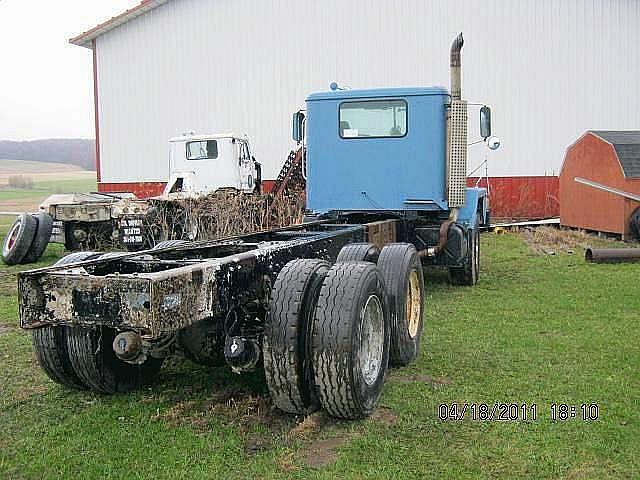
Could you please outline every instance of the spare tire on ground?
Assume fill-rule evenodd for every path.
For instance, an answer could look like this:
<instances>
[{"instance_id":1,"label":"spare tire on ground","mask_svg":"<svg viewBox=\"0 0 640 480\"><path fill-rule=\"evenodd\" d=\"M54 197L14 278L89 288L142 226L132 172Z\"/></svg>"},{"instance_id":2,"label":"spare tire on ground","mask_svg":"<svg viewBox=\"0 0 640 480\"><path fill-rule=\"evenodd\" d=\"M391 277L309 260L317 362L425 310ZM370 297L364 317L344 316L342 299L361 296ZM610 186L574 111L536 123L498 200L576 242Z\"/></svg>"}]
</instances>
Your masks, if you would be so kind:
<instances>
[{"instance_id":1,"label":"spare tire on ground","mask_svg":"<svg viewBox=\"0 0 640 480\"><path fill-rule=\"evenodd\" d=\"M44 253L49 243L53 227L53 218L45 212L39 212L36 216L38 223L36 233L30 248L21 262L23 264L33 263L38 261Z\"/></svg>"},{"instance_id":2,"label":"spare tire on ground","mask_svg":"<svg viewBox=\"0 0 640 480\"><path fill-rule=\"evenodd\" d=\"M638 207L633 213L630 218L630 228L633 234L637 240L640 240L640 207Z\"/></svg>"},{"instance_id":3,"label":"spare tire on ground","mask_svg":"<svg viewBox=\"0 0 640 480\"><path fill-rule=\"evenodd\" d=\"M3 243L2 254L3 261L8 265L15 265L19 263L24 259L34 240L38 226L38 220L29 213L22 213L16 220L10 229Z\"/></svg>"}]
</instances>

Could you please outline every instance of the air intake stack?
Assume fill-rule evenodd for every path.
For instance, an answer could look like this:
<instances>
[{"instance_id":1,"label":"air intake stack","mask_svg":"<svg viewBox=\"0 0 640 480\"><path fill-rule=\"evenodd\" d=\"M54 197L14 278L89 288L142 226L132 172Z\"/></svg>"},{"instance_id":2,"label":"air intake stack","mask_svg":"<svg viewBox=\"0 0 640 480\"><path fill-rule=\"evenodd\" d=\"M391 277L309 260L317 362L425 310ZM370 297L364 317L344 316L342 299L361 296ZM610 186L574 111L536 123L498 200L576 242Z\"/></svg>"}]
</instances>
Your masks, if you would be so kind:
<instances>
[{"instance_id":1,"label":"air intake stack","mask_svg":"<svg viewBox=\"0 0 640 480\"><path fill-rule=\"evenodd\" d=\"M451 82L450 90L451 98L447 121L447 150L448 154L447 165L447 179L448 205L452 212L452 219L456 221L457 209L463 206L465 202L467 171L467 103L461 99L461 52L464 42L461 32L452 43L450 56Z\"/></svg>"}]
</instances>

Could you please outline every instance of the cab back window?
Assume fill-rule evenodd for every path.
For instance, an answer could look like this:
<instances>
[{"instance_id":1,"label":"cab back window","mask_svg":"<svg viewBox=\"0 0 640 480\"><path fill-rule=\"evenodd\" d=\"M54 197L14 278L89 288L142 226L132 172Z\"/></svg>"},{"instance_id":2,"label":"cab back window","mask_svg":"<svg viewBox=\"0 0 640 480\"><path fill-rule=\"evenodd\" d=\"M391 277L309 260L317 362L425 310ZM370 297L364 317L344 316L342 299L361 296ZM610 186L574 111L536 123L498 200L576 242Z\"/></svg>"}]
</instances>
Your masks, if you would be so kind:
<instances>
[{"instance_id":1,"label":"cab back window","mask_svg":"<svg viewBox=\"0 0 640 480\"><path fill-rule=\"evenodd\" d=\"M339 108L339 131L342 138L399 137L405 136L407 132L407 103L403 100L373 100L367 101L342 102Z\"/></svg>"}]
</instances>

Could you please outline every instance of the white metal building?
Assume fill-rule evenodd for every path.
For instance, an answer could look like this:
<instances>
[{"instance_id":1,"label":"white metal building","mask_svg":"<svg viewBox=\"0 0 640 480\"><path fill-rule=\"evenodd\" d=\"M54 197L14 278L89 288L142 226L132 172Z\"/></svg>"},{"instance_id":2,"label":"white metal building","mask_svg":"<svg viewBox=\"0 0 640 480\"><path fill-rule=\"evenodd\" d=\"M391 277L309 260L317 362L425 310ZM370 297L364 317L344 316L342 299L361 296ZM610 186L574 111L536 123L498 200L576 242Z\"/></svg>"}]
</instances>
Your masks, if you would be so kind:
<instances>
[{"instance_id":1,"label":"white metal building","mask_svg":"<svg viewBox=\"0 0 640 480\"><path fill-rule=\"evenodd\" d=\"M463 98L492 105L494 133L502 138L502 149L490 155L489 175L499 177L530 177L515 179L515 186L537 181L532 177L557 175L567 147L587 129L622 130L640 127L640 60L635 49L640 43L640 2L633 0L420 0L373 1L369 0L147 0L137 7L73 39L72 43L94 49L100 183L103 190L127 189L146 182L161 182L168 177L167 139L187 131L247 133L252 141L254 153L264 166L264 178L274 178L293 145L290 136L290 118L311 91L326 90L332 80L353 88L434 85L449 86L449 44L459 31L464 32L463 67ZM480 145L471 147L470 169L482 162L487 151ZM472 115L472 133L477 121Z\"/></svg>"}]
</instances>

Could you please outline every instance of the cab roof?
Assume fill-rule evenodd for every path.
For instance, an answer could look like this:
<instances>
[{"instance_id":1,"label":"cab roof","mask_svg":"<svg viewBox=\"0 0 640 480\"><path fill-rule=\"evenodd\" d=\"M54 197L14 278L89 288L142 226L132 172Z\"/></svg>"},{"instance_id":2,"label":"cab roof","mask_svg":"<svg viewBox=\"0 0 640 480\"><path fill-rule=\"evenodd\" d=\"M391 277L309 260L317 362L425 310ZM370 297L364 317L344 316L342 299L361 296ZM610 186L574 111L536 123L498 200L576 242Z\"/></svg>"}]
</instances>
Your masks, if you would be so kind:
<instances>
[{"instance_id":1,"label":"cab roof","mask_svg":"<svg viewBox=\"0 0 640 480\"><path fill-rule=\"evenodd\" d=\"M175 137L169 139L169 142L199 141L213 140L228 139L233 139L244 140L244 138L233 134L234 133L222 133L220 134L187 134Z\"/></svg>"},{"instance_id":2,"label":"cab roof","mask_svg":"<svg viewBox=\"0 0 640 480\"><path fill-rule=\"evenodd\" d=\"M306 100L309 101L339 99L372 98L406 97L411 96L422 96L445 95L449 94L448 90L443 87L435 86L433 87L412 87L390 88L371 89L349 90L334 90L314 93L308 96Z\"/></svg>"}]
</instances>

